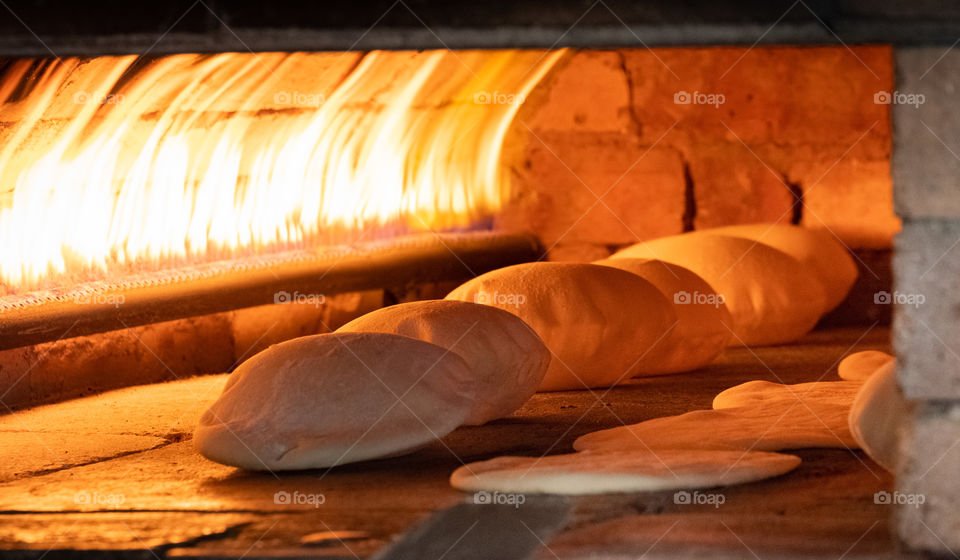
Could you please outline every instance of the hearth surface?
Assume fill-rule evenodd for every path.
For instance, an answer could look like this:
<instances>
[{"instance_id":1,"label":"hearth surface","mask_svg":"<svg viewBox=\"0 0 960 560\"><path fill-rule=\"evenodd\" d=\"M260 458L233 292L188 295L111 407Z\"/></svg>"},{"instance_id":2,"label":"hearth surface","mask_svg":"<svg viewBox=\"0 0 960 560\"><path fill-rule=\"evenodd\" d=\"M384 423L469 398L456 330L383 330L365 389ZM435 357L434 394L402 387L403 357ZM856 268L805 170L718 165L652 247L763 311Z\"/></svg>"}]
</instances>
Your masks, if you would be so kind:
<instances>
[{"instance_id":1,"label":"hearth surface","mask_svg":"<svg viewBox=\"0 0 960 560\"><path fill-rule=\"evenodd\" d=\"M586 432L709 407L714 395L728 387L754 379L789 383L836 379L836 364L843 355L865 349L889 350L889 328L860 328L818 330L794 345L752 349L728 349L718 363L693 373L636 380L615 389L538 394L512 417L481 426L460 428L439 442L408 456L319 471L271 474L243 472L205 460L193 451L190 433L198 415L219 392L224 375L128 389L0 416L0 554L9 557L53 557L83 548L94 556L110 550L132 558L197 557L276 557L367 558L398 542L394 557L507 558L510 546L527 546L536 558L627 557L697 557L706 553L722 558L898 556L889 519L893 506L874 503L875 492L892 490L893 478L860 452L829 449L797 450L804 463L792 473L767 481L702 492L720 492L725 500L721 506L675 504L673 492L566 498L528 498L520 507L474 504L473 495L452 490L446 479L459 464L507 454L536 456L570 452L573 440ZM367 537L343 542L315 534L343 530L363 532ZM519 538L492 538L484 529L495 523L512 525L506 532Z\"/></svg>"}]
</instances>

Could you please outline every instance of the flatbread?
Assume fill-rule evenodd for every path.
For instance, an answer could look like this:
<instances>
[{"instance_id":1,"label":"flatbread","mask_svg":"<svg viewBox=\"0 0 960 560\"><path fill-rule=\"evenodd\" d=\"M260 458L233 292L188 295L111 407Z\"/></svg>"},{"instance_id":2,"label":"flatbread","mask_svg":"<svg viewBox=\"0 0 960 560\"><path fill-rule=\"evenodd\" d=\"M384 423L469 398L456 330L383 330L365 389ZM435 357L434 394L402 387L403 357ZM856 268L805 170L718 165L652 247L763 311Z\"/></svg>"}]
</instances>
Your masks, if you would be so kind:
<instances>
[{"instance_id":1,"label":"flatbread","mask_svg":"<svg viewBox=\"0 0 960 560\"><path fill-rule=\"evenodd\" d=\"M269 347L240 365L230 376L220 397L201 418L194 436L194 445L203 456L219 463L254 470L283 470L319 468L408 453L445 435L466 421L473 404L476 385L474 373L458 355L436 345L399 335L379 333L333 333L298 338Z\"/></svg>"},{"instance_id":2,"label":"flatbread","mask_svg":"<svg viewBox=\"0 0 960 560\"><path fill-rule=\"evenodd\" d=\"M673 304L677 317L677 324L665 342L654 349L656 356L644 371L637 371L638 376L665 374L694 370L712 363L722 352L732 338L732 318L721 296L704 280L689 270L677 265L653 259L638 259L623 258L595 261L595 264L617 268L630 272L650 282Z\"/></svg>"},{"instance_id":3,"label":"flatbread","mask_svg":"<svg viewBox=\"0 0 960 560\"><path fill-rule=\"evenodd\" d=\"M833 233L825 229L814 229L788 224L762 224L737 225L704 230L710 233L744 238L763 243L788 254L796 259L811 270L825 287L826 304L825 311L832 310L844 300L858 277L857 266L850 252Z\"/></svg>"},{"instance_id":4,"label":"flatbread","mask_svg":"<svg viewBox=\"0 0 960 560\"><path fill-rule=\"evenodd\" d=\"M892 355L878 351L871 350L854 353L842 359L838 366L838 376L845 380L862 382L866 380L875 372L895 360Z\"/></svg>"},{"instance_id":5,"label":"flatbread","mask_svg":"<svg viewBox=\"0 0 960 560\"><path fill-rule=\"evenodd\" d=\"M819 411L828 407L837 407L846 410L851 406L861 386L861 383L846 381L812 382L789 385L758 380L734 386L720 393L713 400L713 409L745 407L774 407L779 410L783 410L799 400L807 406Z\"/></svg>"},{"instance_id":6,"label":"flatbread","mask_svg":"<svg viewBox=\"0 0 960 560\"><path fill-rule=\"evenodd\" d=\"M611 386L627 380L637 371L643 371L654 361L657 346L666 342L670 330L676 325L676 314L671 304L651 283L623 270L590 264L547 262L535 262L505 267L479 276L454 289L445 299L481 303L499 308L518 316L536 332L554 355L539 389L543 391L568 390Z\"/></svg>"},{"instance_id":7,"label":"flatbread","mask_svg":"<svg viewBox=\"0 0 960 560\"><path fill-rule=\"evenodd\" d=\"M783 407L758 408L754 407L727 408L716 410L699 410L676 416L662 417L631 425L589 433L576 439L572 447L579 451L611 451L629 449L687 449L702 450L713 449L771 451L807 448L858 448L857 444L850 433L847 418L850 407L811 407L813 411L800 403Z\"/></svg>"},{"instance_id":8,"label":"flatbread","mask_svg":"<svg viewBox=\"0 0 960 560\"><path fill-rule=\"evenodd\" d=\"M541 458L525 457L501 457L460 467L450 477L451 486L462 490L525 494L552 494L575 495L655 491L702 488L739 484L779 476L797 467L801 461L799 457L776 453L706 450L656 450L634 449L629 451L589 452L549 456Z\"/></svg>"},{"instance_id":9,"label":"flatbread","mask_svg":"<svg viewBox=\"0 0 960 560\"><path fill-rule=\"evenodd\" d=\"M890 472L895 472L898 460L900 431L905 424L908 416L908 406L896 381L895 363L890 360L865 381L852 406L849 416L850 430L854 438L871 459Z\"/></svg>"},{"instance_id":10,"label":"flatbread","mask_svg":"<svg viewBox=\"0 0 960 560\"><path fill-rule=\"evenodd\" d=\"M819 279L798 260L783 252L764 244L741 238L710 234L709 230L656 239L633 245L614 254L612 259L633 258L659 259L687 268L705 280L718 294L722 295L733 320L732 330L735 334L732 344L755 346L781 344L795 341L813 328L826 308L825 289Z\"/></svg>"},{"instance_id":11,"label":"flatbread","mask_svg":"<svg viewBox=\"0 0 960 560\"><path fill-rule=\"evenodd\" d=\"M491 306L452 300L427 300L393 305L364 315L339 328L336 332L380 332L397 334L426 341L448 349L459 355L474 371L477 382L475 402L465 424L478 425L510 414L522 406L536 391L545 376L551 357L548 349L533 330L515 315Z\"/></svg>"}]
</instances>

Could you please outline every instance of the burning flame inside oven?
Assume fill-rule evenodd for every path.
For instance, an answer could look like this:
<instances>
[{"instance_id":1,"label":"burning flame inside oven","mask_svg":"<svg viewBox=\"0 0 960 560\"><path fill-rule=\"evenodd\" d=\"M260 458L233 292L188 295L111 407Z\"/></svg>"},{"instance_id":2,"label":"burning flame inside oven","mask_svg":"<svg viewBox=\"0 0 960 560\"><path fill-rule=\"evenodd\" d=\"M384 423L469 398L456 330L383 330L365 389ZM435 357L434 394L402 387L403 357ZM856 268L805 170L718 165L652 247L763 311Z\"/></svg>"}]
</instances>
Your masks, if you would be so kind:
<instances>
[{"instance_id":1,"label":"burning flame inside oven","mask_svg":"<svg viewBox=\"0 0 960 560\"><path fill-rule=\"evenodd\" d=\"M460 227L495 211L507 195L508 178L500 161L504 138L523 100L563 52L519 51L453 52L290 53L177 55L145 60L132 56L50 60L9 60L0 79L0 147L0 295L146 269L169 267L279 249L310 247L340 232L366 232L380 228L422 229Z\"/></svg>"}]
</instances>

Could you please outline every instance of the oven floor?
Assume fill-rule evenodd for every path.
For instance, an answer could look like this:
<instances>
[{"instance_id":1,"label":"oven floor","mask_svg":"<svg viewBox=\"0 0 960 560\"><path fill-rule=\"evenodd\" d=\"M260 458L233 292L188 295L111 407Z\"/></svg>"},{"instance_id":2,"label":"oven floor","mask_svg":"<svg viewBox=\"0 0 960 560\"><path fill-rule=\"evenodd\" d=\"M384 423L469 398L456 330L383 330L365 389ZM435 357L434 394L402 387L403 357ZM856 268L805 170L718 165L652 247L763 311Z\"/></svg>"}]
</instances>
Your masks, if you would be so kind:
<instances>
[{"instance_id":1,"label":"oven floor","mask_svg":"<svg viewBox=\"0 0 960 560\"><path fill-rule=\"evenodd\" d=\"M891 536L891 506L874 504L874 492L892 489L892 477L859 452L821 449L799 450L804 463L795 471L773 480L721 489L725 502L721 506L675 504L672 492L568 498L530 497L520 507L473 505L473 497L449 488L447 477L459 464L506 454L531 456L569 452L574 438L589 431L710 407L713 395L730 386L753 379L791 383L836 378L836 361L850 352L867 349L889 350L888 328L819 330L795 345L754 349L729 349L717 364L695 373L638 380L609 391L538 394L515 416L480 427L460 428L440 442L409 456L321 471L290 474L247 473L209 462L194 453L188 432L202 409L219 391L223 375L136 388L0 416L0 554L28 558L84 549L97 556L109 550L134 558L246 556L265 557L365 558L393 547L387 558L519 558L527 554L536 558L694 558L706 556L725 558L902 557ZM339 541L317 533L346 530L363 532L359 539Z\"/></svg>"}]
</instances>

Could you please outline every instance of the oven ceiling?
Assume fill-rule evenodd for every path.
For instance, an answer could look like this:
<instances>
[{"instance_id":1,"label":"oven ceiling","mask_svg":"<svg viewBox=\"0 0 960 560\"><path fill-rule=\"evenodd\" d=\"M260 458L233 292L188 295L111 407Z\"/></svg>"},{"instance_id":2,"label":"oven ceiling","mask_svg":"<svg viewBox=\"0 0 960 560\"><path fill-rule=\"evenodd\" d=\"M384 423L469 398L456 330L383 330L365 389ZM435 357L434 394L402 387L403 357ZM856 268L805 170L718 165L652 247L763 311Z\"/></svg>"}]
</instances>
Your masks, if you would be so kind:
<instances>
[{"instance_id":1,"label":"oven ceiling","mask_svg":"<svg viewBox=\"0 0 960 560\"><path fill-rule=\"evenodd\" d=\"M826 44L850 43L951 44L960 36L960 5L928 0L896 0L880 3L863 0L740 1L736 2L658 0L643 2L624 0L488 0L480 1L392 0L231 2L223 0L179 0L158 2L43 0L6 1L0 8L0 54L15 56L56 56L105 54L293 50L350 50L428 48L579 47L779 43Z\"/></svg>"}]
</instances>

